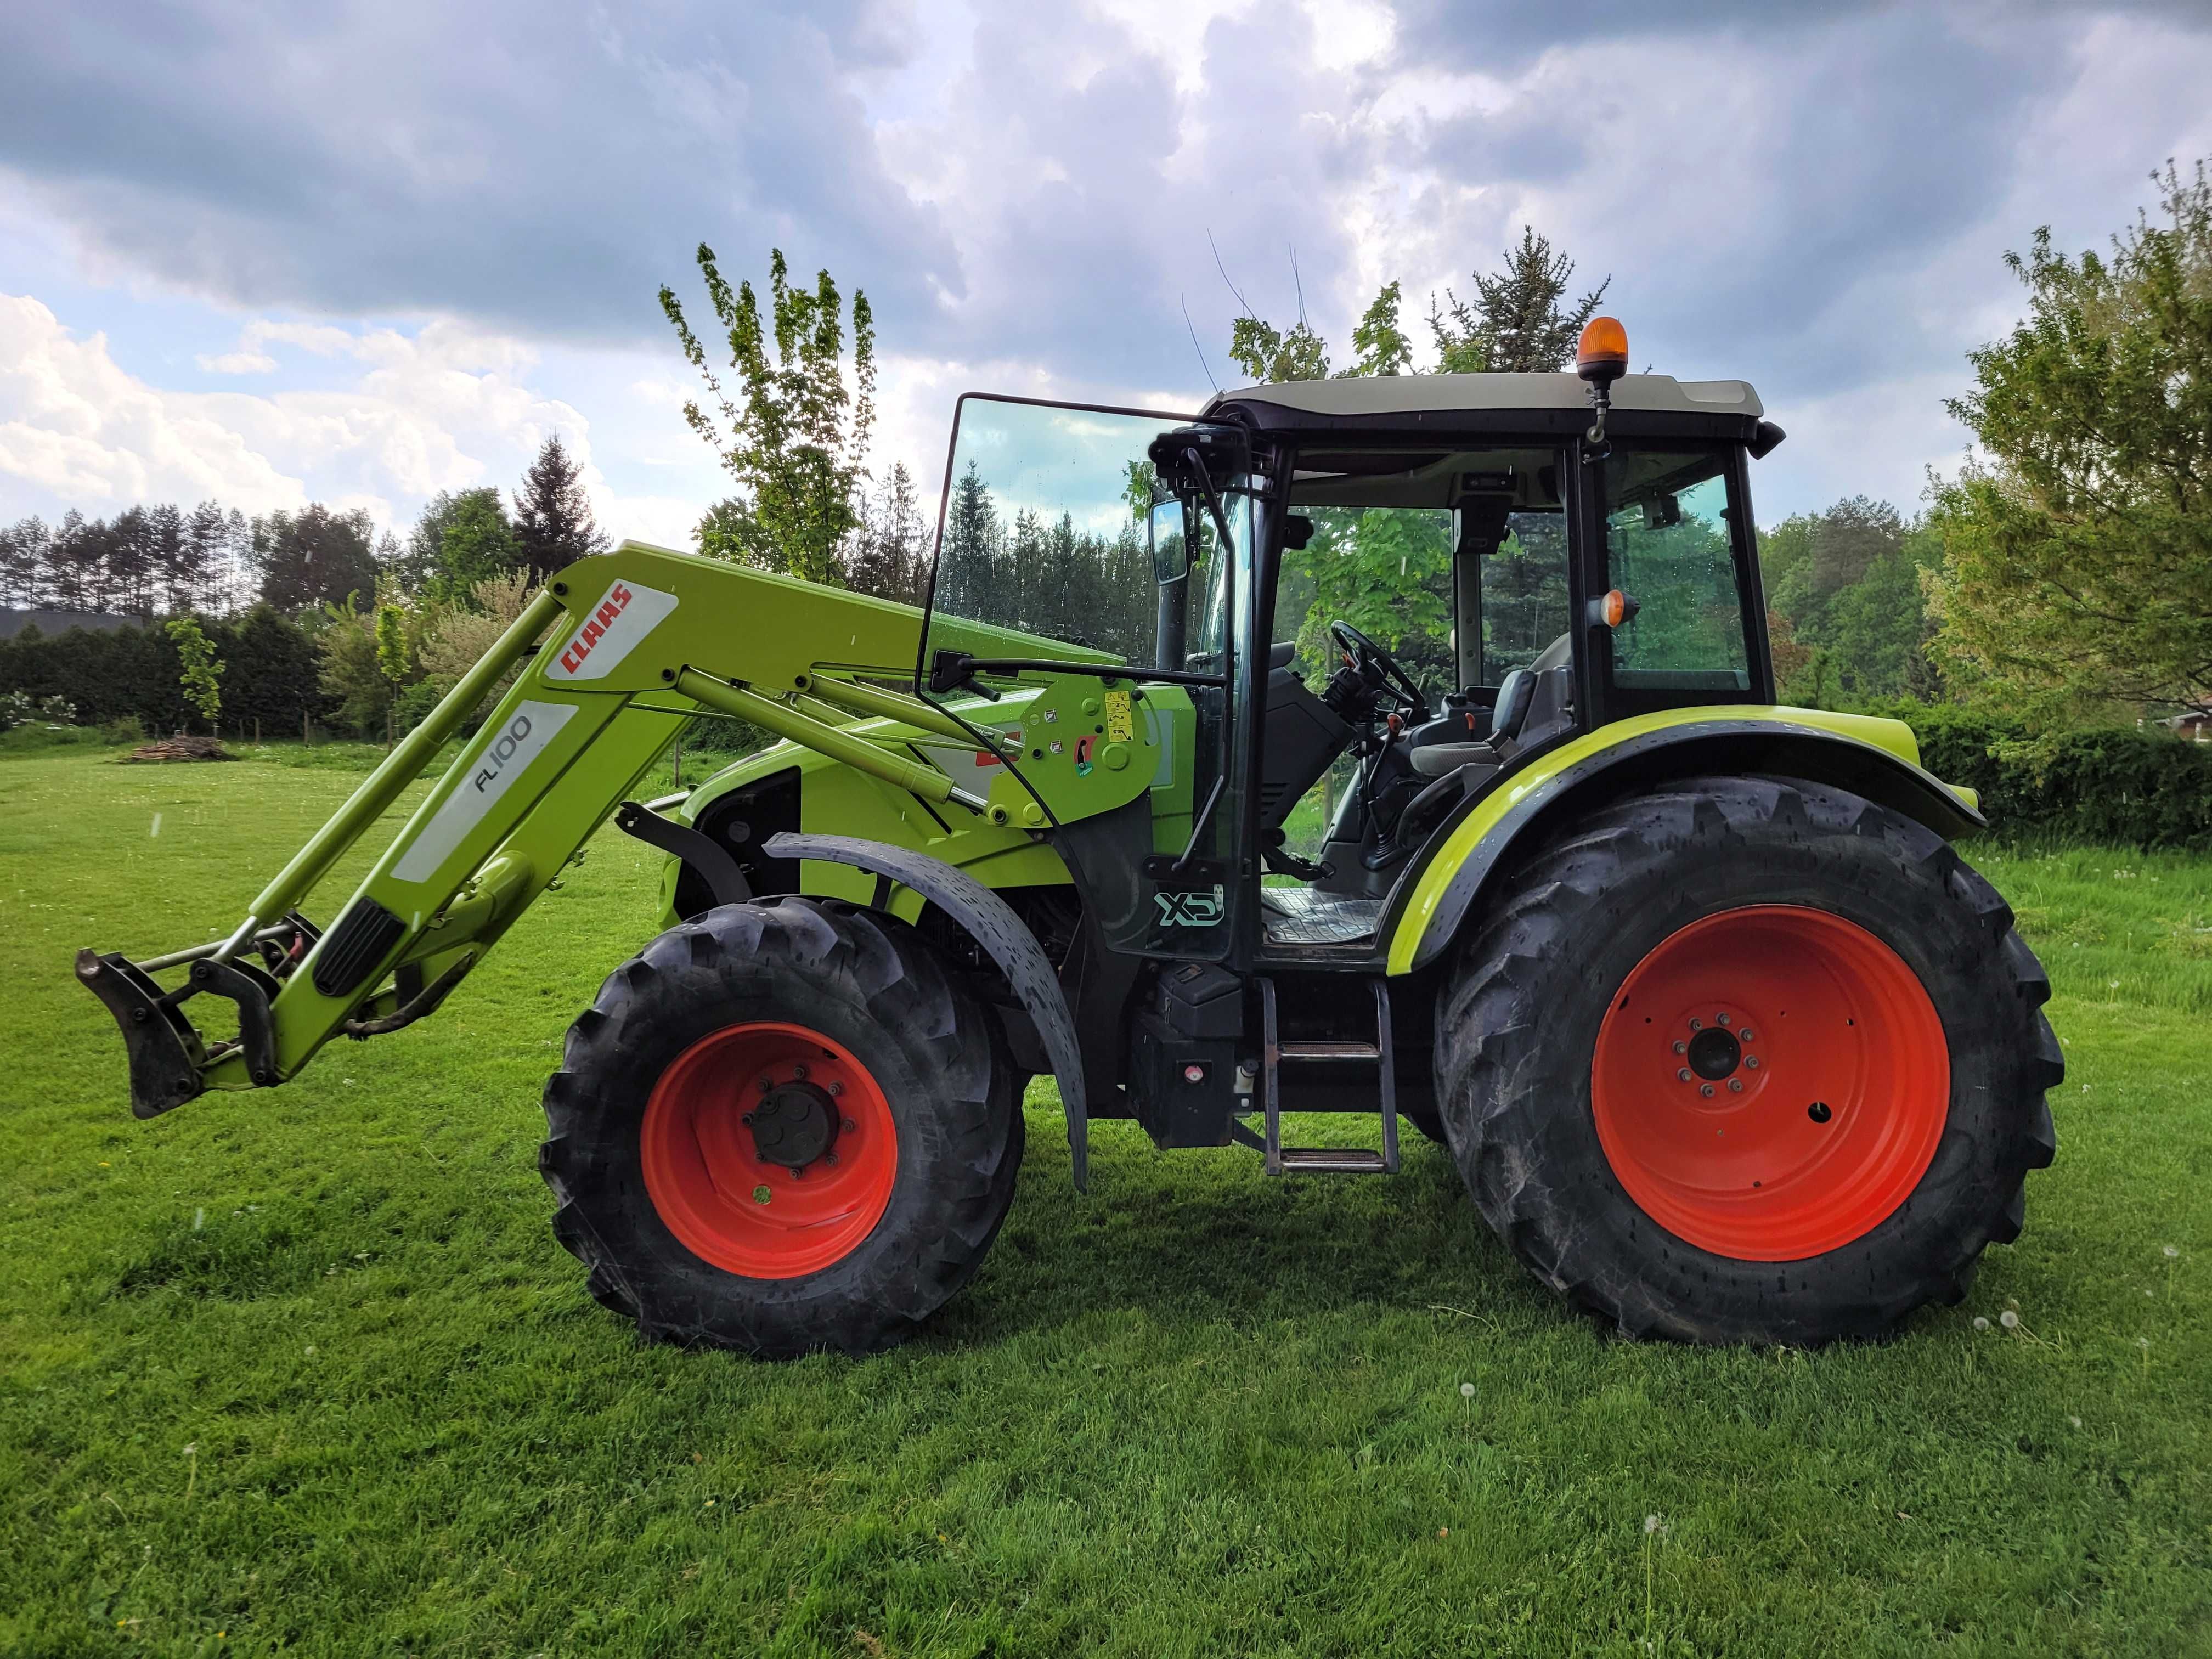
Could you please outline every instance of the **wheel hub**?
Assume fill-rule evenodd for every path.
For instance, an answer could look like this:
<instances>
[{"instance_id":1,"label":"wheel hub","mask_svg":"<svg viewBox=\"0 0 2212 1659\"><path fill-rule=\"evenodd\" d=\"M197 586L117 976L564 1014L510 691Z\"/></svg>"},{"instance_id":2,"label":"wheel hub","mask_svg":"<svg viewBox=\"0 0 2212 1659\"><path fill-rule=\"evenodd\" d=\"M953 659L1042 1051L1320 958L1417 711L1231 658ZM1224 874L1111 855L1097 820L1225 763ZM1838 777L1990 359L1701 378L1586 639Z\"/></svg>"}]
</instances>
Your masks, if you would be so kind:
<instances>
[{"instance_id":1,"label":"wheel hub","mask_svg":"<svg viewBox=\"0 0 2212 1659\"><path fill-rule=\"evenodd\" d=\"M830 1151L838 1133L839 1119L836 1103L823 1087L796 1079L772 1085L744 1121L750 1131L757 1156L763 1161L795 1170L803 1169Z\"/></svg>"},{"instance_id":2,"label":"wheel hub","mask_svg":"<svg viewBox=\"0 0 2212 1659\"><path fill-rule=\"evenodd\" d=\"M1711 1082L1720 1082L1734 1073L1741 1060L1741 1047L1731 1031L1716 1025L1698 1031L1687 1041L1686 1057L1690 1069L1698 1077Z\"/></svg>"}]
</instances>

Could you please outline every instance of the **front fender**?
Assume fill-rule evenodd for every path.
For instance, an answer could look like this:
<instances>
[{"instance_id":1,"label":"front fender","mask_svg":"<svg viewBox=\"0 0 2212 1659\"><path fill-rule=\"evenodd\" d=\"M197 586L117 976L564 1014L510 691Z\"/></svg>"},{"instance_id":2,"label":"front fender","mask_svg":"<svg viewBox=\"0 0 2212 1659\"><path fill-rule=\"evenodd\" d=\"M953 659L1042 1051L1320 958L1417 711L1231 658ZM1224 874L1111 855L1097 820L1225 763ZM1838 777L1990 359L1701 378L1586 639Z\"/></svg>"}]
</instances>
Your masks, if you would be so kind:
<instances>
[{"instance_id":1,"label":"front fender","mask_svg":"<svg viewBox=\"0 0 2212 1659\"><path fill-rule=\"evenodd\" d=\"M1608 725L1544 755L1474 804L1421 870L1391 936L1387 971L1396 975L1428 967L1449 947L1516 848L1539 844L1559 823L1604 799L1685 776L1763 775L1796 777L1844 788L1908 816L1951 839L1987 828L1974 798L1936 779L1917 763L1917 744L1903 722L1792 708L1734 707L1668 711Z\"/></svg>"},{"instance_id":2,"label":"front fender","mask_svg":"<svg viewBox=\"0 0 2212 1659\"><path fill-rule=\"evenodd\" d=\"M856 837L787 832L769 839L763 850L775 858L837 863L870 872L878 877L875 908L888 908L892 884L909 889L935 904L962 927L1000 969L1033 1021L1053 1066L1066 1116L1074 1182L1079 1190L1087 1189L1087 1105L1080 1050L1071 1012L1056 973L1036 938L1005 900L962 871L923 853Z\"/></svg>"}]
</instances>

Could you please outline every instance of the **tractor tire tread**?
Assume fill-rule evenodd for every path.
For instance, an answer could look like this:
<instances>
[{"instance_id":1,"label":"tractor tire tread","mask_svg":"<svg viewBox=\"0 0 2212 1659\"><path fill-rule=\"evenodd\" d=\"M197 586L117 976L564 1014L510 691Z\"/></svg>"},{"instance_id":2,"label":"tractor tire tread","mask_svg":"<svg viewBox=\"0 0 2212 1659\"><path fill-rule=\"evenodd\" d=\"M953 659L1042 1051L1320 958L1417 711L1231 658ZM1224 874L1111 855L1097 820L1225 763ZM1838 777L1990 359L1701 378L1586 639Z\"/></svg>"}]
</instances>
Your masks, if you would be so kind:
<instances>
[{"instance_id":1,"label":"tractor tire tread","mask_svg":"<svg viewBox=\"0 0 2212 1659\"><path fill-rule=\"evenodd\" d=\"M544 1099L549 1130L539 1166L556 1200L555 1237L587 1267L586 1291L603 1304L633 1319L645 1340L728 1347L775 1358L823 1349L860 1355L902 1341L974 1277L1012 1202L1024 1145L1022 1111L996 1021L962 988L931 945L905 924L854 905L789 896L710 910L662 934L607 977L592 1005L573 1024ZM848 1043L872 1042L877 1060L902 1073L921 1116L903 1118L898 1181L884 1221L847 1257L802 1279L749 1279L702 1261L674 1238L651 1205L637 1159L638 1129L653 1082L680 1051L714 1029L748 1018L800 1019Z\"/></svg>"},{"instance_id":2,"label":"tractor tire tread","mask_svg":"<svg viewBox=\"0 0 2212 1659\"><path fill-rule=\"evenodd\" d=\"M1791 779L1724 776L1681 781L1597 808L1508 874L1507 896L1469 939L1439 995L1434 1060L1443 1125L1473 1201L1510 1251L1541 1282L1628 1337L1810 1346L1841 1338L1879 1338L1922 1305L1963 1298L1986 1244L2016 1239L2025 1221L2024 1176L2052 1162L2056 1145L2045 1092L2064 1075L2061 1049L2039 1008L2050 994L2047 975L2014 929L2011 907L1936 834L1893 811L1831 787ZM1620 910L1671 883L1687 861L1752 857L1765 860L1811 895L1830 882L1870 891L1898 874L1954 911L1954 972L1996 994L1983 1040L1999 1048L2009 1097L1973 1131L1956 1108L1927 1172L1895 1213L1861 1238L1808 1261L1752 1262L1712 1255L1666 1232L1627 1198L1589 1128L1585 1154L1563 1162L1554 1121L1571 1112L1589 1121L1589 1049L1559 1041L1563 1007L1610 1001L1576 979L1581 942L1612 927ZM1883 1249L1884 1231L1901 1219L1911 1224L1915 1250Z\"/></svg>"}]
</instances>

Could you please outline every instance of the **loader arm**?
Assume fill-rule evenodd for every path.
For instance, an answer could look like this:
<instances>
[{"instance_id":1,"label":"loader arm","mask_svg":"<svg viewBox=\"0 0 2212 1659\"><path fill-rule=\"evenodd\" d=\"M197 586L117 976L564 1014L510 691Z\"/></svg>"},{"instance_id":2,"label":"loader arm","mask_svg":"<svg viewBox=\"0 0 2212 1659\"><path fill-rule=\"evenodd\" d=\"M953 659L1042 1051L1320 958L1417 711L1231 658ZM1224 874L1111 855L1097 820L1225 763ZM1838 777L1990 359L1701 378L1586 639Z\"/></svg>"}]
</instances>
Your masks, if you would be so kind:
<instances>
[{"instance_id":1,"label":"loader arm","mask_svg":"<svg viewBox=\"0 0 2212 1659\"><path fill-rule=\"evenodd\" d=\"M746 720L957 815L1010 826L1024 804L964 790L914 748L869 735L885 718L970 741L970 727L883 681L912 683L921 618L915 608L631 542L568 567L537 594L506 634L270 882L222 942L144 958L81 951L76 973L118 1019L130 1055L134 1110L143 1118L170 1109L208 1090L268 1086L293 1078L334 1035L380 1036L434 1011L626 799L692 715L707 709ZM514 680L325 928L303 914L318 884L423 771L505 676ZM185 1010L201 995L236 1005L239 1036L210 1042ZM1040 643L1018 631L975 626L973 650L1018 654ZM166 988L157 975L180 969L184 982Z\"/></svg>"}]
</instances>

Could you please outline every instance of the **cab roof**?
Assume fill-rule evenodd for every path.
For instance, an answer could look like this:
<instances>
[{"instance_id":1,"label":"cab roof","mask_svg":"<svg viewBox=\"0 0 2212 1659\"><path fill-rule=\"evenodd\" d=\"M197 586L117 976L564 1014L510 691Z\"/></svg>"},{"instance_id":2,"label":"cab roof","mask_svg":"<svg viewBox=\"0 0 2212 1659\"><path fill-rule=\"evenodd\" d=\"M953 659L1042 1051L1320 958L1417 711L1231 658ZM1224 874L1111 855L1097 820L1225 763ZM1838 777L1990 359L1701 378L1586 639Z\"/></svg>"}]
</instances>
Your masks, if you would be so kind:
<instances>
[{"instance_id":1,"label":"cab roof","mask_svg":"<svg viewBox=\"0 0 2212 1659\"><path fill-rule=\"evenodd\" d=\"M1304 416L1349 419L1403 416L1419 421L1459 413L1587 411L1588 388L1570 373L1487 373L1360 376L1254 386L1218 392L1200 415L1212 417L1231 405L1265 405ZM1628 374L1613 382L1610 398L1616 411L1760 418L1764 407L1749 383L1740 380L1681 381L1670 375Z\"/></svg>"}]
</instances>

